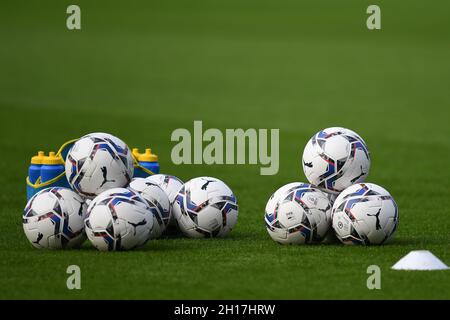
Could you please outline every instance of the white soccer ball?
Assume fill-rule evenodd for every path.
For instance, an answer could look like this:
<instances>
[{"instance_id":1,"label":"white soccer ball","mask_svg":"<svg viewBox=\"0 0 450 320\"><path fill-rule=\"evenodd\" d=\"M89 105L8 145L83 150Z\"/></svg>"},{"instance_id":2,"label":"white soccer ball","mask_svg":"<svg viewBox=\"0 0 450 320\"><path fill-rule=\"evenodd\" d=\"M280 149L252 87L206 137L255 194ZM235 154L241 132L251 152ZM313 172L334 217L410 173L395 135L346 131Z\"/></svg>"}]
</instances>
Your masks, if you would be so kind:
<instances>
[{"instance_id":1,"label":"white soccer ball","mask_svg":"<svg viewBox=\"0 0 450 320\"><path fill-rule=\"evenodd\" d=\"M153 227L150 238L154 239L160 237L165 230L170 220L171 209L170 205L169 200L166 194L158 185L151 182L147 179L141 178L134 178L131 182L128 188L134 191L139 193L147 202L149 208L153 215Z\"/></svg>"},{"instance_id":2,"label":"white soccer ball","mask_svg":"<svg viewBox=\"0 0 450 320\"><path fill-rule=\"evenodd\" d=\"M71 148L66 158L65 167L67 179L72 188L81 195L91 199L108 189L126 186L131 180L134 168L132 155L127 145L121 140L109 134L103 133L93 133L80 138Z\"/></svg>"},{"instance_id":3,"label":"white soccer ball","mask_svg":"<svg viewBox=\"0 0 450 320\"><path fill-rule=\"evenodd\" d=\"M293 182L282 186L273 193L269 199L266 205L265 210L266 213L274 211L277 204L281 197L285 196L285 193L291 190L291 191L305 184L301 182Z\"/></svg>"},{"instance_id":4,"label":"white soccer ball","mask_svg":"<svg viewBox=\"0 0 450 320\"><path fill-rule=\"evenodd\" d=\"M337 193L354 184L365 181L370 169L370 155L366 144L362 138L354 132L348 129L337 127L333 127L322 130L313 136L308 142L304 150L302 160L302 164L305 175L310 183L326 190Z\"/></svg>"},{"instance_id":5,"label":"white soccer ball","mask_svg":"<svg viewBox=\"0 0 450 320\"><path fill-rule=\"evenodd\" d=\"M198 177L186 182L179 191L175 199L173 207L173 213L180 229L184 234L192 238L215 237L225 236L236 224L238 213L238 207L237 200L231 189L225 183L218 179L210 177Z\"/></svg>"},{"instance_id":6,"label":"white soccer ball","mask_svg":"<svg viewBox=\"0 0 450 320\"><path fill-rule=\"evenodd\" d=\"M57 187L42 190L31 198L26 205L23 216L23 229L28 239L35 248L70 248L80 246L86 238L84 230L84 222L87 207L82 198L73 191L67 188Z\"/></svg>"},{"instance_id":7,"label":"white soccer ball","mask_svg":"<svg viewBox=\"0 0 450 320\"><path fill-rule=\"evenodd\" d=\"M330 225L330 221L331 203L327 194L316 187L309 184L301 183L291 183L277 190L268 201L266 208L265 217L266 229L273 240L282 244L294 244L317 243L322 241L328 232Z\"/></svg>"},{"instance_id":8,"label":"white soccer ball","mask_svg":"<svg viewBox=\"0 0 450 320\"><path fill-rule=\"evenodd\" d=\"M397 204L387 190L375 184L369 183L360 183L352 186L344 190L338 197L333 205L332 214L332 224L337 237L345 244L382 244L389 240L396 230L399 218Z\"/></svg>"},{"instance_id":9,"label":"white soccer ball","mask_svg":"<svg viewBox=\"0 0 450 320\"><path fill-rule=\"evenodd\" d=\"M172 212L172 207L175 199L177 195L183 184L183 183L180 179L176 177L171 175L161 174L157 174L146 177L147 181L154 183L160 187L165 192L168 197L171 207ZM169 225L175 225L176 221L173 214L171 212L170 218Z\"/></svg>"},{"instance_id":10,"label":"white soccer ball","mask_svg":"<svg viewBox=\"0 0 450 320\"><path fill-rule=\"evenodd\" d=\"M280 199L280 197L290 190L291 191L305 184L306 183L300 182L292 182L281 187L274 192L269 199L266 205L265 212L273 212L277 203ZM334 202L338 195L327 191L320 188L316 188L321 190L328 198L330 202L331 206L332 206ZM330 222L331 224L331 210L327 210L327 218Z\"/></svg>"},{"instance_id":11,"label":"white soccer ball","mask_svg":"<svg viewBox=\"0 0 450 320\"><path fill-rule=\"evenodd\" d=\"M173 203L178 192L183 184L183 183L180 179L176 177L171 175L161 174L156 174L146 177L145 179L157 185L162 189L164 190L168 197L170 202Z\"/></svg>"},{"instance_id":12,"label":"white soccer ball","mask_svg":"<svg viewBox=\"0 0 450 320\"><path fill-rule=\"evenodd\" d=\"M150 238L150 234L153 227L153 215L145 200L135 191L124 188L115 188L106 191L97 196L90 204L87 210L87 218L85 221L86 233L88 238L95 247L101 251L128 250L144 245Z\"/></svg>"}]
</instances>

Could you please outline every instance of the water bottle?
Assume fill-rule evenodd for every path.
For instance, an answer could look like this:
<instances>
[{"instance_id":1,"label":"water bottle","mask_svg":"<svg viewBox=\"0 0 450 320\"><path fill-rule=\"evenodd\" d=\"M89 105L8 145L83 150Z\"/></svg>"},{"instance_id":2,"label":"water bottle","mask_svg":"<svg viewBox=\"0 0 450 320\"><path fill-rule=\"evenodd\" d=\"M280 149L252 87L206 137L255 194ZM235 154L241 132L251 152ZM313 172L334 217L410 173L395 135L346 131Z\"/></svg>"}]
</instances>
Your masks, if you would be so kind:
<instances>
[{"instance_id":1,"label":"water bottle","mask_svg":"<svg viewBox=\"0 0 450 320\"><path fill-rule=\"evenodd\" d=\"M160 172L160 166L158 160L158 156L155 154L153 154L150 148L146 148L145 153L139 153L139 149L135 148L131 151L137 160L140 166L146 169L151 171L152 173L157 174ZM142 168L136 167L134 171L134 177L143 177L143 178L147 177L151 174L143 170Z\"/></svg>"},{"instance_id":2,"label":"water bottle","mask_svg":"<svg viewBox=\"0 0 450 320\"><path fill-rule=\"evenodd\" d=\"M50 152L48 156L44 157L42 162L41 173L41 183L45 183L54 179L60 176L60 178L49 185L49 187L52 186L68 187L67 180L64 173L65 169L64 162L61 156L56 156L54 152Z\"/></svg>"},{"instance_id":3,"label":"water bottle","mask_svg":"<svg viewBox=\"0 0 450 320\"><path fill-rule=\"evenodd\" d=\"M31 158L31 162L28 170L28 174L29 180L31 184L35 184L39 178L41 174L41 169L43 160L45 156L45 154L43 151L39 151L37 155L36 155Z\"/></svg>"},{"instance_id":4,"label":"water bottle","mask_svg":"<svg viewBox=\"0 0 450 320\"><path fill-rule=\"evenodd\" d=\"M28 171L27 186L27 200L31 198L35 193L35 187L34 187L36 183L39 183L39 179L41 174L41 169L44 156L45 158L45 154L43 151L39 151L38 154L32 157Z\"/></svg>"}]
</instances>

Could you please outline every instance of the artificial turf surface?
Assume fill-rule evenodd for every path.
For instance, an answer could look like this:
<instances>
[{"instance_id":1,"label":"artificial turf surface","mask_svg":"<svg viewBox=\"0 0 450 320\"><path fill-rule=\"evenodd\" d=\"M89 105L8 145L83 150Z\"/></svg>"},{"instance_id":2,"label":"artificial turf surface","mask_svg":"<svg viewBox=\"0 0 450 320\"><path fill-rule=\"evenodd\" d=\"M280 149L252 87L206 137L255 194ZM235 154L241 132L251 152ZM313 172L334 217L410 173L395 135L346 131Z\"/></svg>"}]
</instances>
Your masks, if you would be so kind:
<instances>
[{"instance_id":1,"label":"artificial turf surface","mask_svg":"<svg viewBox=\"0 0 450 320\"><path fill-rule=\"evenodd\" d=\"M1 151L0 171L0 298L87 298L204 299L209 298L304 299L315 298L352 299L450 299L450 271L406 272L389 270L392 265L411 250L428 249L450 265L450 226L449 211L450 105L450 36L449 3L444 1L377 2L382 12L382 31L368 31L365 24L368 1L169 1L77 1L82 11L82 31L68 31L65 26L67 1L2 1L0 5L0 145ZM49 251L32 249L22 231L21 216L25 201L25 180L29 159L38 150L54 150L65 141L95 131L111 132L135 147L151 146L159 156L163 172L175 175L184 180L203 175L214 176L224 180L235 192L240 206L238 223L228 238L201 240L175 238L153 241L143 248L130 252L99 252L86 242L81 250ZM300 155L308 139L318 130L330 126L347 126L363 136L371 150L372 166L368 180L386 187L397 201L400 211L400 225L391 244L380 247L352 247L335 244L308 246L281 246L271 240L264 228L263 211L267 199L276 188L288 182L305 180L300 164ZM258 165L175 165L170 162L171 132L178 127L192 129L193 120L203 120L204 128L280 128L280 170L276 176L260 176ZM71 263L81 266L81 290L67 290L66 269ZM373 263L381 267L381 290L367 290L367 267Z\"/></svg>"}]
</instances>

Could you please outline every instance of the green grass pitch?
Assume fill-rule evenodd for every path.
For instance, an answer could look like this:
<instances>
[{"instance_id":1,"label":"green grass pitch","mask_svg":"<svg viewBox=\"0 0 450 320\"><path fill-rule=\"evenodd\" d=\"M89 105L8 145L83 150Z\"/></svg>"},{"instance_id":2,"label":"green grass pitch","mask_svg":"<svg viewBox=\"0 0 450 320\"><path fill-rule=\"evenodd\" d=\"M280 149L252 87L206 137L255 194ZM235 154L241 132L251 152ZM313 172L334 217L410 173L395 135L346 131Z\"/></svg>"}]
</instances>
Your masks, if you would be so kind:
<instances>
[{"instance_id":1,"label":"green grass pitch","mask_svg":"<svg viewBox=\"0 0 450 320\"><path fill-rule=\"evenodd\" d=\"M0 298L33 298L91 299L95 298L194 299L250 298L263 299L402 299L450 299L450 275L448 271L426 272L402 272L390 270L391 265L411 250L428 249L450 265L450 172L448 166L450 155L450 42L449 4L445 1L376 2L382 9L382 30L369 31L366 27L368 1L237 1L77 1L82 10L82 31L68 31L65 24L68 1L2 1L0 5L0 149ZM226 239L197 240L175 238L153 241L143 248L132 252L98 252L87 243L79 251L45 251L32 248L22 231L21 216L25 201L25 180L29 159L38 150L54 150L65 141L93 131L105 131L119 136L131 146L142 147L150 145L160 157L162 171L186 179L206 174L223 179L237 195L240 210L237 226ZM281 246L271 241L264 227L263 212L267 199L276 188L288 182L305 180L300 164L300 155L308 139L319 129L335 125L348 127L363 135L373 156L369 181L385 186L397 201L400 211L399 228L391 244L380 247L349 247L335 244L308 246ZM280 170L276 176L261 176L256 165L173 165L170 159L170 133L177 128L192 128L193 120L202 120L206 128L280 128ZM81 290L68 290L66 269L71 263L81 266ZM381 267L381 290L367 290L367 267L373 263Z\"/></svg>"}]
</instances>

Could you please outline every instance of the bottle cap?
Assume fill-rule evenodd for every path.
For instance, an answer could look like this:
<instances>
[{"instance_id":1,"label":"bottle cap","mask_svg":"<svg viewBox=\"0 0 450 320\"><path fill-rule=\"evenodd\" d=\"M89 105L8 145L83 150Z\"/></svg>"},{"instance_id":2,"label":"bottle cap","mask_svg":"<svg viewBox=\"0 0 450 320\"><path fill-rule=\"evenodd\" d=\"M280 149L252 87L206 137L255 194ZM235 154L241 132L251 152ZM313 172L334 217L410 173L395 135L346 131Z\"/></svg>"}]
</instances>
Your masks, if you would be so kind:
<instances>
[{"instance_id":1,"label":"bottle cap","mask_svg":"<svg viewBox=\"0 0 450 320\"><path fill-rule=\"evenodd\" d=\"M31 160L31 164L42 164L44 157L45 159L45 155L44 151L38 151L38 154L32 157Z\"/></svg>"},{"instance_id":2,"label":"bottle cap","mask_svg":"<svg viewBox=\"0 0 450 320\"><path fill-rule=\"evenodd\" d=\"M140 155L139 149L137 148L132 148L132 153L135 158L138 159Z\"/></svg>"},{"instance_id":3,"label":"bottle cap","mask_svg":"<svg viewBox=\"0 0 450 320\"><path fill-rule=\"evenodd\" d=\"M143 154L139 154L137 157L138 161L147 162L157 162L158 160L158 156L155 154L153 154L150 148L147 148Z\"/></svg>"},{"instance_id":4,"label":"bottle cap","mask_svg":"<svg viewBox=\"0 0 450 320\"><path fill-rule=\"evenodd\" d=\"M51 152L50 151L49 156L45 156L42 162L42 164L47 165L55 165L64 164L64 162L61 156L59 155L55 155L55 152Z\"/></svg>"}]
</instances>

